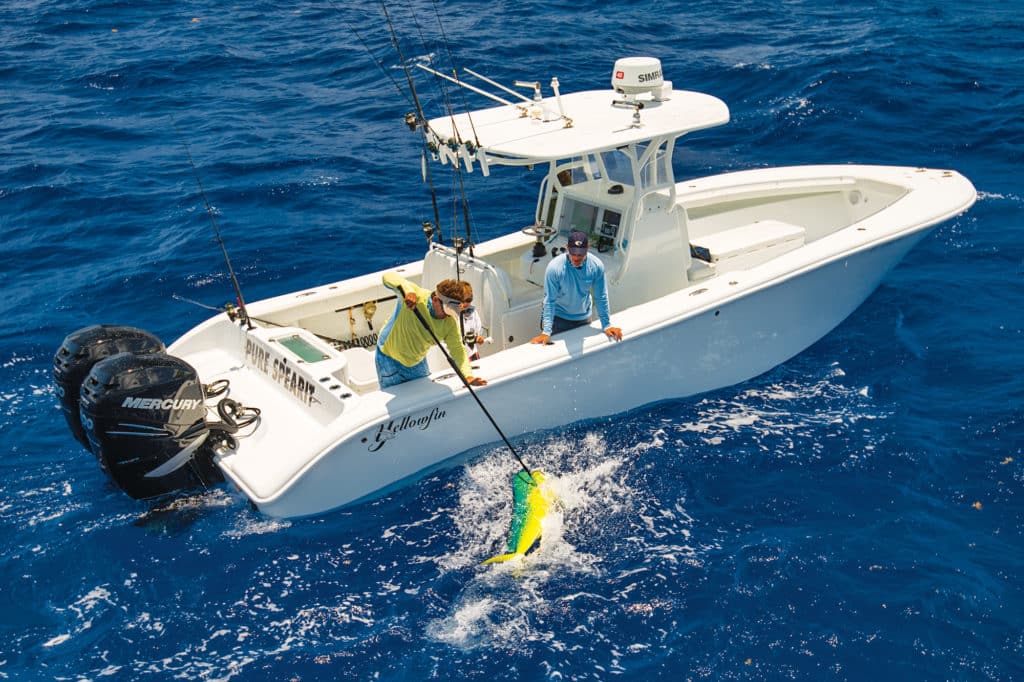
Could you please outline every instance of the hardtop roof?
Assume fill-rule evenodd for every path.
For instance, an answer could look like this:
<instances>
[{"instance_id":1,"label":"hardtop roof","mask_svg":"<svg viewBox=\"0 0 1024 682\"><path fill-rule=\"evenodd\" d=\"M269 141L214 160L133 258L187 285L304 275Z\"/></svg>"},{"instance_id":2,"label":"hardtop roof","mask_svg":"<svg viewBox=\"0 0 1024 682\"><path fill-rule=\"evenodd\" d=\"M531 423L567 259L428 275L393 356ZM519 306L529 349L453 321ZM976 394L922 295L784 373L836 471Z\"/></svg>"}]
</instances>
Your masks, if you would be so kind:
<instances>
[{"instance_id":1,"label":"hardtop roof","mask_svg":"<svg viewBox=\"0 0 1024 682\"><path fill-rule=\"evenodd\" d=\"M622 95L610 89L562 94L561 105L573 125L567 128L565 120L557 116L547 121L521 114L526 103L504 105L429 120L429 127L435 142L442 148L453 140L478 146L487 154L489 163L502 163L500 156L514 162L548 162L621 147L628 144L669 137L675 138L690 132L725 124L729 119L729 109L723 101L713 96L693 91L673 91L667 100L638 99L642 104L639 127L634 125L634 107L612 104L623 99ZM559 112L559 104L554 96L543 99L543 106L549 111Z\"/></svg>"}]
</instances>

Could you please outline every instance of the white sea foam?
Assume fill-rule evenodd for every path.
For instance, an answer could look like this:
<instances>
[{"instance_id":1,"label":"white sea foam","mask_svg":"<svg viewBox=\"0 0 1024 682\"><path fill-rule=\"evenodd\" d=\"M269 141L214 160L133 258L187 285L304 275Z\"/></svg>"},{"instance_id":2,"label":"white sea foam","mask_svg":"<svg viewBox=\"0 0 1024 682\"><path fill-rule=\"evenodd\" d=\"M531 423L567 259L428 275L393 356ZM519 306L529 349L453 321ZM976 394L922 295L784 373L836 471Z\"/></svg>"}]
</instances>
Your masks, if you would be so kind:
<instances>
[{"instance_id":1,"label":"white sea foam","mask_svg":"<svg viewBox=\"0 0 1024 682\"><path fill-rule=\"evenodd\" d=\"M481 646L514 648L527 641L552 639L552 633L541 627L537 617L554 608L545 589L555 579L574 574L600 575L602 558L577 549L577 539L595 534L595 526L631 507L634 492L623 479L622 468L626 460L622 455L610 456L603 437L590 432L578 440L555 438L529 448L521 455L532 467L545 470L548 485L557 502L542 521L542 538L537 548L526 556L498 564L479 566L484 558L504 551L512 512L511 480L519 471L514 461L493 454L465 467L455 518L460 544L451 554L435 559L443 570L473 570L473 576L448 614L431 622L426 632L433 639L465 650Z\"/></svg>"},{"instance_id":2,"label":"white sea foam","mask_svg":"<svg viewBox=\"0 0 1024 682\"><path fill-rule=\"evenodd\" d=\"M52 638L43 644L44 647L53 647L62 644L70 639L71 635L67 633L63 633Z\"/></svg>"},{"instance_id":3,"label":"white sea foam","mask_svg":"<svg viewBox=\"0 0 1024 682\"><path fill-rule=\"evenodd\" d=\"M544 519L541 546L530 555L533 565L562 560L575 569L583 568L573 546L565 539L573 534L572 524L593 508L603 509L605 516L621 508L629 492L615 476L624 461L618 457L607 458L606 446L600 436L587 433L579 444L558 438L530 448L522 454L524 460L534 468L543 469L547 475L547 484L559 502ZM454 518L462 544L454 552L436 559L444 569L458 569L477 564L488 556L503 552L512 513L512 479L520 471L514 459L499 456L495 453L467 466L460 486L458 503Z\"/></svg>"},{"instance_id":4,"label":"white sea foam","mask_svg":"<svg viewBox=\"0 0 1024 682\"><path fill-rule=\"evenodd\" d=\"M491 623L490 617L497 605L496 600L490 597L470 600L457 606L450 615L434 621L427 625L427 635L436 640L463 649L471 648L478 643L482 635Z\"/></svg>"},{"instance_id":5,"label":"white sea foam","mask_svg":"<svg viewBox=\"0 0 1024 682\"><path fill-rule=\"evenodd\" d=\"M223 533L223 537L234 539L239 539L247 536L274 533L290 527L292 522L284 520L264 519L257 520L255 519L242 520L235 528L227 530Z\"/></svg>"},{"instance_id":6,"label":"white sea foam","mask_svg":"<svg viewBox=\"0 0 1024 682\"><path fill-rule=\"evenodd\" d=\"M992 200L1009 200L1017 203L1021 202L1021 197L1018 195L983 191L979 190L977 194L979 201Z\"/></svg>"}]
</instances>

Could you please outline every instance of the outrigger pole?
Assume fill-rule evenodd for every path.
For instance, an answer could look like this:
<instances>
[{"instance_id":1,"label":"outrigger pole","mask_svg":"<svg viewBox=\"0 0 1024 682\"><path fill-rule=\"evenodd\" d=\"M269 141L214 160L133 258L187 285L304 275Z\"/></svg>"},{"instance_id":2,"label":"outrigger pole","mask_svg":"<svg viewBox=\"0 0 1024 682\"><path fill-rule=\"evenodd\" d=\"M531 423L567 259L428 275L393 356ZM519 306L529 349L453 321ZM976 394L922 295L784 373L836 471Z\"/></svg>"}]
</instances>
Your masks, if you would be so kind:
<instances>
[{"instance_id":1,"label":"outrigger pole","mask_svg":"<svg viewBox=\"0 0 1024 682\"><path fill-rule=\"evenodd\" d=\"M533 478L533 474L501 429L493 417L482 402L456 363L422 315L418 308L414 306L411 309L420 323L430 335L438 348L442 353L449 364L502 439L517 461L530 478L531 484L538 485L537 481ZM397 305L404 305L405 292L400 286L398 289L402 298Z\"/></svg>"},{"instance_id":2,"label":"outrigger pole","mask_svg":"<svg viewBox=\"0 0 1024 682\"><path fill-rule=\"evenodd\" d=\"M474 242L471 231L468 201L461 169L455 163L462 198L466 235L470 256L474 256ZM458 80L458 74L455 68L455 60L440 15L436 0L432 0L434 11L443 42L448 53L449 61L452 67L452 75ZM459 90L474 139L474 148L480 148L480 143L466 99L464 90ZM451 103L447 95L447 91L442 84L441 89L450 118L451 117L453 130L458 134L458 129L455 123Z\"/></svg>"},{"instance_id":3,"label":"outrigger pole","mask_svg":"<svg viewBox=\"0 0 1024 682\"><path fill-rule=\"evenodd\" d=\"M190 164L201 196L204 202L207 213L214 230L225 260L230 278L234 287L239 307L240 317L250 330L255 329L248 315L241 289L231 263L222 237L214 217L214 213L205 193L197 168L194 162L187 141L176 123L175 129L186 152Z\"/></svg>"}]
</instances>

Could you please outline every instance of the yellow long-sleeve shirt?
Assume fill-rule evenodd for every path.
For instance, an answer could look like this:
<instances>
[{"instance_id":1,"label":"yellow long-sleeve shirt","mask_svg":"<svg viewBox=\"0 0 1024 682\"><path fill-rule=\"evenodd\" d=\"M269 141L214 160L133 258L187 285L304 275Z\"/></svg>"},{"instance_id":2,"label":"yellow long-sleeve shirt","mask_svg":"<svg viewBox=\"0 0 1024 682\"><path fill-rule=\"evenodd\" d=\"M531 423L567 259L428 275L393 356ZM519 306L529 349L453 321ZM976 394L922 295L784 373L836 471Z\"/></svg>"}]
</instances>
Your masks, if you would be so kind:
<instances>
[{"instance_id":1,"label":"yellow long-sleeve shirt","mask_svg":"<svg viewBox=\"0 0 1024 682\"><path fill-rule=\"evenodd\" d=\"M387 355L409 368L422 361L429 350L434 344L434 340L416 317L413 311L405 306L402 291L415 293L418 301L416 308L438 338L443 342L452 358L465 377L470 377L471 367L461 337L457 320L450 316L438 320L430 313L429 302L432 292L415 285L394 272L388 272L383 275L382 280L385 286L398 294L398 313L391 330L381 350Z\"/></svg>"}]
</instances>

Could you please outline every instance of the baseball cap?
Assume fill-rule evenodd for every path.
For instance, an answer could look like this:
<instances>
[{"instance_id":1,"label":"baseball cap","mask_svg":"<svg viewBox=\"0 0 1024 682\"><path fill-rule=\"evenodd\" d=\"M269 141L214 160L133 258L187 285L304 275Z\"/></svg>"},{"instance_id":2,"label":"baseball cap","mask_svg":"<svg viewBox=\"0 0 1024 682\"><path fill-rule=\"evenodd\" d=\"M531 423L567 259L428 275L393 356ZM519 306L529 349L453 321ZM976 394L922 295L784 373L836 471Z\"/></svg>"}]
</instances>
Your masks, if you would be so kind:
<instances>
[{"instance_id":1,"label":"baseball cap","mask_svg":"<svg viewBox=\"0 0 1024 682\"><path fill-rule=\"evenodd\" d=\"M571 231L568 237L568 252L572 255L583 255L587 253L589 244L587 235L580 231Z\"/></svg>"}]
</instances>

